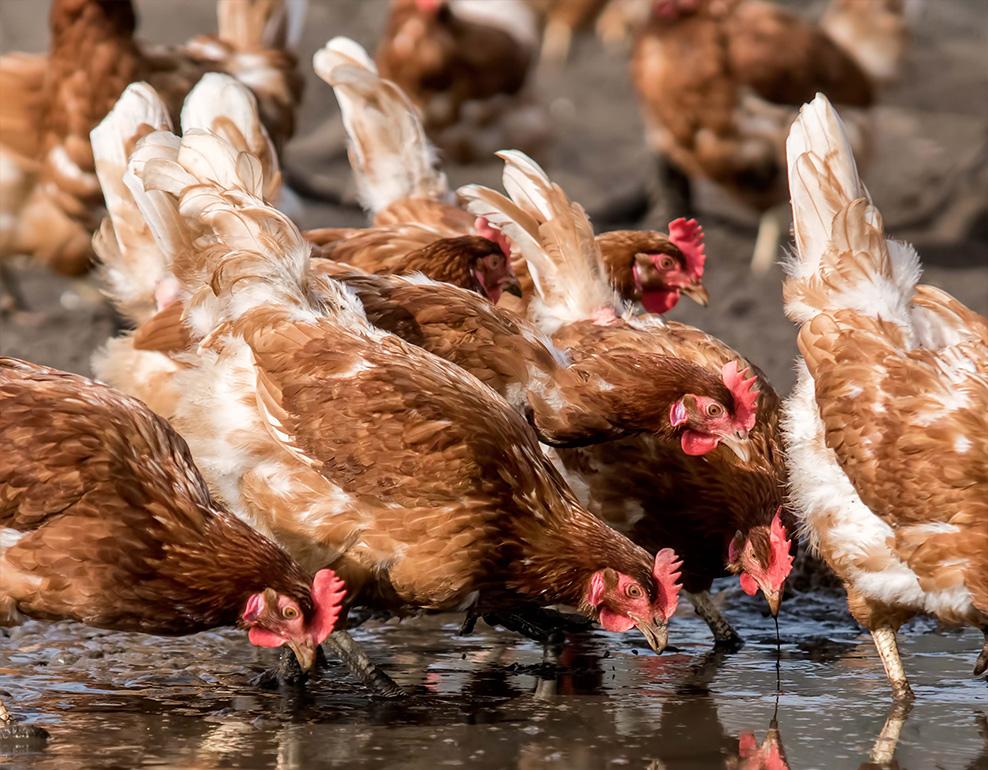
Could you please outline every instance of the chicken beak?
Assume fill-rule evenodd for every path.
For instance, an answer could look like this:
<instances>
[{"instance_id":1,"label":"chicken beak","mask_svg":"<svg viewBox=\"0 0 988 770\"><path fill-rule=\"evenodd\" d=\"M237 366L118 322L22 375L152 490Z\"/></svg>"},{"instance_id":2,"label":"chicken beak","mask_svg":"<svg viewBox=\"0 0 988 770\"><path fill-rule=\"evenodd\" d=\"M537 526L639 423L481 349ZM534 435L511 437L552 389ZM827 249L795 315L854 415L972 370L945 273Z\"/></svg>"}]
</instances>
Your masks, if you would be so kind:
<instances>
[{"instance_id":1,"label":"chicken beak","mask_svg":"<svg viewBox=\"0 0 988 770\"><path fill-rule=\"evenodd\" d=\"M307 672L311 670L314 664L316 657L316 646L312 640L306 640L302 641L289 641L288 645L296 657L300 667L303 672Z\"/></svg>"},{"instance_id":2,"label":"chicken beak","mask_svg":"<svg viewBox=\"0 0 988 770\"><path fill-rule=\"evenodd\" d=\"M768 604L771 613L773 617L777 617L780 609L782 598L782 593L778 590L767 590L763 588L762 591Z\"/></svg>"},{"instance_id":3,"label":"chicken beak","mask_svg":"<svg viewBox=\"0 0 988 770\"><path fill-rule=\"evenodd\" d=\"M661 654L666 648L668 641L668 623L663 619L657 618L650 622L643 621L636 622L636 626L642 633L651 649L657 654Z\"/></svg>"},{"instance_id":4,"label":"chicken beak","mask_svg":"<svg viewBox=\"0 0 988 770\"><path fill-rule=\"evenodd\" d=\"M709 300L709 295L707 289L701 284L693 284L683 288L682 293L689 297L698 304L704 307L708 306Z\"/></svg>"},{"instance_id":5,"label":"chicken beak","mask_svg":"<svg viewBox=\"0 0 988 770\"><path fill-rule=\"evenodd\" d=\"M747 436L742 437L736 434L728 434L720 437L722 443L726 446L743 462L748 462L750 455L750 451Z\"/></svg>"},{"instance_id":6,"label":"chicken beak","mask_svg":"<svg viewBox=\"0 0 988 770\"><path fill-rule=\"evenodd\" d=\"M510 276L502 280L500 287L502 291L513 295L520 298L523 297L522 289L516 277Z\"/></svg>"}]
</instances>

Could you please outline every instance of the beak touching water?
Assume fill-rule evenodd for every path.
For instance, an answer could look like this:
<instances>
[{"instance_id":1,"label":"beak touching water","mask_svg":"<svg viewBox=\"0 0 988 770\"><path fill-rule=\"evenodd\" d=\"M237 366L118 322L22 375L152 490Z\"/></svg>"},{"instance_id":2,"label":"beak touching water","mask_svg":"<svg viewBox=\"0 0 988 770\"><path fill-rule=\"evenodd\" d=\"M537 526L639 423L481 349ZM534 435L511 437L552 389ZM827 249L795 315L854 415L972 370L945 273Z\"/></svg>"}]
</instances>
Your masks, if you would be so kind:
<instances>
[{"instance_id":1,"label":"beak touching water","mask_svg":"<svg viewBox=\"0 0 988 770\"><path fill-rule=\"evenodd\" d=\"M316 651L317 647L312 640L308 640L301 641L289 641L288 645L294 654L302 671L307 672L311 670L314 664L316 657Z\"/></svg>"},{"instance_id":2,"label":"beak touching water","mask_svg":"<svg viewBox=\"0 0 988 770\"><path fill-rule=\"evenodd\" d=\"M748 443L748 437L746 434L742 436L738 433L733 433L720 436L721 442L727 447L743 462L748 462L750 455L750 451Z\"/></svg>"},{"instance_id":3,"label":"beak touching water","mask_svg":"<svg viewBox=\"0 0 988 770\"><path fill-rule=\"evenodd\" d=\"M668 641L668 624L666 620L662 618L656 618L653 620L636 622L636 626L642 633L652 650L657 654L661 654L666 648Z\"/></svg>"},{"instance_id":4,"label":"beak touching water","mask_svg":"<svg viewBox=\"0 0 988 770\"><path fill-rule=\"evenodd\" d=\"M777 617L780 609L782 598L782 592L778 590L767 590L763 588L762 591L768 604L771 613L773 617Z\"/></svg>"},{"instance_id":5,"label":"beak touching water","mask_svg":"<svg viewBox=\"0 0 988 770\"><path fill-rule=\"evenodd\" d=\"M701 284L692 284L685 287L680 291L684 294L700 305L706 307L709 302L709 294L706 288Z\"/></svg>"}]
</instances>

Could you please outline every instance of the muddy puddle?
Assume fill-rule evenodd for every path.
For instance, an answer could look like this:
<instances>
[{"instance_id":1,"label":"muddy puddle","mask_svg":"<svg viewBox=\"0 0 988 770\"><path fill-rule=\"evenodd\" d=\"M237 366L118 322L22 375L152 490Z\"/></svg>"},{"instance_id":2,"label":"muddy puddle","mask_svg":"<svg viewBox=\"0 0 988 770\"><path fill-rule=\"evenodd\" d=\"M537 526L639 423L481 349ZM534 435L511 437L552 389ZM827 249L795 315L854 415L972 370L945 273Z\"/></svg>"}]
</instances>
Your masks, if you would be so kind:
<instances>
[{"instance_id":1,"label":"muddy puddle","mask_svg":"<svg viewBox=\"0 0 988 770\"><path fill-rule=\"evenodd\" d=\"M26 770L67 770L105 768L427 768L448 767L588 770L592 768L704 769L861 768L988 768L988 684L969 677L981 635L974 631L936 631L930 622L915 622L900 637L918 701L904 722L889 712L888 689L872 644L845 616L838 603L806 598L783 609L781 657L777 653L774 626L752 603L729 602L727 613L748 638L743 651L728 656L711 652L705 626L687 612L675 618L674 650L656 658L634 635L592 634L569 641L555 670L542 666L542 649L509 633L479 626L474 636L456 637L457 617L436 617L366 627L355 634L413 695L402 704L370 698L334 665L305 691L259 692L248 680L274 660L270 653L253 650L239 632L224 632L173 640L92 631L68 624L30 624L13 630L0 649L0 685L18 715L47 728L52 736L46 749L0 755L0 766Z\"/></svg>"}]
</instances>

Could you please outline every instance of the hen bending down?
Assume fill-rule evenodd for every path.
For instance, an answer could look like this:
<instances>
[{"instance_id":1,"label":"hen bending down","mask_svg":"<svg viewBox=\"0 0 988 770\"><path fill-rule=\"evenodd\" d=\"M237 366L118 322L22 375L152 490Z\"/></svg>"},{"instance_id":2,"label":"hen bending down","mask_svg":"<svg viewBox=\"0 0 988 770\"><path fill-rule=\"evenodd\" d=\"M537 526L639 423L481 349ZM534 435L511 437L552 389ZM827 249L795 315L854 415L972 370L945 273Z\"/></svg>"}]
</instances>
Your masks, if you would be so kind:
<instances>
[{"instance_id":1,"label":"hen bending down","mask_svg":"<svg viewBox=\"0 0 988 770\"><path fill-rule=\"evenodd\" d=\"M136 16L129 0L54 0L51 9L51 46L48 55L9 54L0 58L0 216L0 260L15 254L30 254L59 273L76 276L90 269L92 261L90 237L103 216L102 196L95 172L89 132L107 113L128 84L142 79L152 83L176 117L186 94L206 71L225 71L247 83L257 96L261 113L277 146L285 142L294 130L294 110L302 88L289 47L291 35L299 33L305 6L297 0L218 0L219 33L215 36L197 36L181 47L150 46L135 40Z\"/></svg>"},{"instance_id":2,"label":"hen bending down","mask_svg":"<svg viewBox=\"0 0 988 770\"><path fill-rule=\"evenodd\" d=\"M171 255L196 351L180 359L174 378L174 420L213 486L234 510L280 541L306 565L332 565L348 582L352 603L400 613L418 609L463 610L496 615L511 627L520 627L519 615L551 602L574 605L613 631L639 627L655 650L662 650L677 591L675 556L667 549L654 558L581 508L542 454L524 422L493 392L465 372L369 325L358 303L335 282L310 272L308 246L290 220L263 204L260 169L254 159L211 134L189 130L181 141L159 131L139 142L131 169L144 180L142 195L163 196L180 218L152 217L148 222L162 250L186 243ZM170 231L175 222L185 235Z\"/></svg>"},{"instance_id":3,"label":"hen bending down","mask_svg":"<svg viewBox=\"0 0 988 770\"><path fill-rule=\"evenodd\" d=\"M342 607L343 585L331 570L320 570L312 580L279 546L238 519L210 494L181 436L142 403L86 378L9 358L0 358L0 563L0 625L13 625L28 617L49 620L73 619L99 628L174 636L237 624L248 629L250 642L263 647L289 646L304 671L312 667L318 646L331 634ZM0 701L0 738L21 734Z\"/></svg>"},{"instance_id":4,"label":"hen bending down","mask_svg":"<svg viewBox=\"0 0 988 770\"><path fill-rule=\"evenodd\" d=\"M843 124L826 98L821 95L801 110L787 143L797 253L788 264L785 297L787 315L800 325L798 341L801 358L797 387L785 406L785 427L793 500L808 540L844 582L852 615L872 634L897 700L913 698L897 651L895 634L902 622L926 612L949 624L970 624L988 631L988 321L940 290L919 283L919 258L911 246L886 239L881 216L860 180ZM976 676L988 670L988 638L975 667Z\"/></svg>"},{"instance_id":5,"label":"hen bending down","mask_svg":"<svg viewBox=\"0 0 988 770\"><path fill-rule=\"evenodd\" d=\"M647 548L670 545L684 558L684 587L720 643L736 645L740 639L706 596L713 579L728 571L741 574L742 586L750 595L762 590L774 615L778 612L783 586L792 564L789 515L782 503L785 474L778 427L779 399L761 373L730 347L700 330L653 316L625 317L622 302L607 281L601 255L585 212L529 158L512 151L499 154L505 161L504 186L510 197L474 185L460 189L471 211L501 228L527 261L537 295L529 306L529 317L579 368L595 360L613 362L610 370L598 368L598 377L613 386L610 395L623 394L641 415L660 404L672 432L645 432L592 446L552 450L554 461L583 501L602 518ZM720 395L698 395L688 387L664 401L651 390L659 378L647 364L663 357L699 367L720 385Z\"/></svg>"},{"instance_id":6,"label":"hen bending down","mask_svg":"<svg viewBox=\"0 0 988 770\"><path fill-rule=\"evenodd\" d=\"M874 98L874 82L850 49L845 51L820 28L784 8L762 0L653 0L651 18L636 42L632 62L632 73L650 143L659 154L662 191L671 210L661 215L691 215L690 178L707 178L762 215L752 268L765 271L776 258L785 214L778 209L787 201L784 141L797 107L821 90L839 104L860 109L870 107ZM849 30L841 40L854 40L870 30L869 40L881 40L890 15L901 18L902 8L881 1L852 2L835 7L830 16L835 27ZM901 56L901 46L892 51L873 45L867 66L887 72ZM861 114L854 141L860 150L866 145L867 126Z\"/></svg>"}]
</instances>

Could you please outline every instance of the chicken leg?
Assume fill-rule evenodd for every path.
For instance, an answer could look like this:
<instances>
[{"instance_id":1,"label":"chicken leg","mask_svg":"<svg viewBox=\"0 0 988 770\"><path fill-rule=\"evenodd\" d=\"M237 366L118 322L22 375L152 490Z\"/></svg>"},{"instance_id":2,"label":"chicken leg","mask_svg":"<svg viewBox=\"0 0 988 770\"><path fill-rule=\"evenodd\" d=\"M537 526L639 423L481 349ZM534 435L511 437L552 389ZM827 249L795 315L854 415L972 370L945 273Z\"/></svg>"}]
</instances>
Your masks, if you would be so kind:
<instances>
[{"instance_id":1,"label":"chicken leg","mask_svg":"<svg viewBox=\"0 0 988 770\"><path fill-rule=\"evenodd\" d=\"M335 652L352 673L360 679L366 686L377 694L389 698L397 698L404 697L408 694L388 675L369 659L366 653L349 634L346 630L341 629L333 632L326 641L326 645Z\"/></svg>"},{"instance_id":2,"label":"chicken leg","mask_svg":"<svg viewBox=\"0 0 988 770\"><path fill-rule=\"evenodd\" d=\"M874 642L882 661L888 679L892 687L894 697L896 701L905 702L911 702L915 697L905 675L897 647L895 630L889 626L882 626L871 631Z\"/></svg>"},{"instance_id":3,"label":"chicken leg","mask_svg":"<svg viewBox=\"0 0 988 770\"><path fill-rule=\"evenodd\" d=\"M766 210L761 216L751 263L751 270L756 274L761 274L767 272L778 258L779 247L784 229L787 223L788 203Z\"/></svg>"},{"instance_id":4,"label":"chicken leg","mask_svg":"<svg viewBox=\"0 0 988 770\"><path fill-rule=\"evenodd\" d=\"M983 630L985 641L984 645L976 661L974 669L974 676L979 677L988 673L988 625Z\"/></svg>"},{"instance_id":5,"label":"chicken leg","mask_svg":"<svg viewBox=\"0 0 988 770\"><path fill-rule=\"evenodd\" d=\"M663 156L657 158L657 173L649 189L649 198L650 208L642 224L645 228L662 229L671 221L680 217L689 217L693 215L693 206L692 185L688 176L677 166Z\"/></svg>"},{"instance_id":6,"label":"chicken leg","mask_svg":"<svg viewBox=\"0 0 988 770\"><path fill-rule=\"evenodd\" d=\"M743 646L744 642L714 604L708 591L695 593L686 592L686 596L693 605L696 612L707 624L713 633L716 647L731 651L737 651Z\"/></svg>"}]
</instances>

